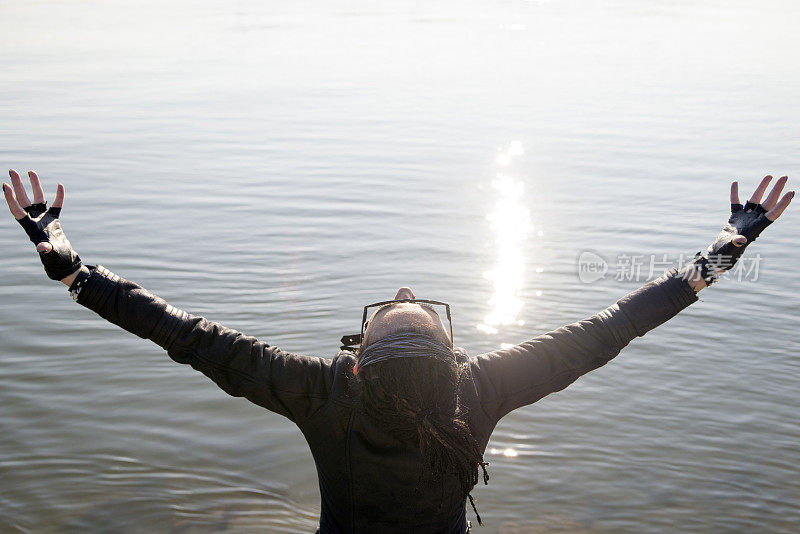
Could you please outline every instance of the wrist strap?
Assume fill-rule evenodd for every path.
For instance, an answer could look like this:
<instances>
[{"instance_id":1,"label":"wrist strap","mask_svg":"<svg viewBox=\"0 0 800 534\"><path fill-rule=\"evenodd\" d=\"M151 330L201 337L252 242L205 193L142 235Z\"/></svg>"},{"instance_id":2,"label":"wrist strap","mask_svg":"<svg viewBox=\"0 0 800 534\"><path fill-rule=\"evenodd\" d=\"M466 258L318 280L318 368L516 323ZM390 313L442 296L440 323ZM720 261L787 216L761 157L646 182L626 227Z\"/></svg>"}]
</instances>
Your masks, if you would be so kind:
<instances>
[{"instance_id":1,"label":"wrist strap","mask_svg":"<svg viewBox=\"0 0 800 534\"><path fill-rule=\"evenodd\" d=\"M81 269L69 287L68 290L72 297L74 301L77 301L80 293L83 287L88 280L91 276L91 272L87 272ZM92 269L95 267L93 266L88 266L87 264L87 268Z\"/></svg>"},{"instance_id":2,"label":"wrist strap","mask_svg":"<svg viewBox=\"0 0 800 534\"><path fill-rule=\"evenodd\" d=\"M710 260L702 255L702 252L698 251L696 254L692 263L697 264L700 268L700 276L705 282L708 287L719 279L719 273Z\"/></svg>"}]
</instances>

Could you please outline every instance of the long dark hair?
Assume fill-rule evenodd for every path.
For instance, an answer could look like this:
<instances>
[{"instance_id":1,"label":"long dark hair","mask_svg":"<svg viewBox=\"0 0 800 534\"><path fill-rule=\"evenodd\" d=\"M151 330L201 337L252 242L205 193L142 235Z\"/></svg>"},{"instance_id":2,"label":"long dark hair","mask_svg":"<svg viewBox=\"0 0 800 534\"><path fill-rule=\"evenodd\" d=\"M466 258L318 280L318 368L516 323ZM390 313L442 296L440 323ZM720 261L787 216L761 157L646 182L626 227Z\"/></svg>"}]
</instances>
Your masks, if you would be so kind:
<instances>
[{"instance_id":1,"label":"long dark hair","mask_svg":"<svg viewBox=\"0 0 800 534\"><path fill-rule=\"evenodd\" d=\"M467 420L467 413L459 403L459 384L469 370L454 359L450 362L432 357L390 359L358 370L357 377L360 387L363 407L367 415L387 431L402 441L418 447L422 455L424 463L437 481L445 474L456 475L466 498L479 479L479 467L483 470L484 482L488 483L488 475L480 446L473 436ZM470 495L470 502L475 506Z\"/></svg>"}]
</instances>

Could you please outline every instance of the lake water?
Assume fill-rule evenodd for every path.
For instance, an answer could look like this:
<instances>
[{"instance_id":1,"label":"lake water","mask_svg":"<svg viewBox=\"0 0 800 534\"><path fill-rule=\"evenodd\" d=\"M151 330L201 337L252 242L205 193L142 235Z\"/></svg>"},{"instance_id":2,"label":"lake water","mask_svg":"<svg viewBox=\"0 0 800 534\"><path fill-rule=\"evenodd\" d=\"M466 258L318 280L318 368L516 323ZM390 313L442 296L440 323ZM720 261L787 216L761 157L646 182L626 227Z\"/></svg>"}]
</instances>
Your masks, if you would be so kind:
<instances>
[{"instance_id":1,"label":"lake water","mask_svg":"<svg viewBox=\"0 0 800 534\"><path fill-rule=\"evenodd\" d=\"M142 1L5 2L0 7L0 159L7 168L38 170L50 201L58 181L68 188L62 224L85 262L101 264L164 297L171 303L294 352L333 356L340 336L357 330L362 308L409 284L419 296L451 302L456 342L474 354L520 341L592 314L710 243L727 218L729 180L739 178L744 200L764 174L790 175L790 189L800 181L800 4L793 1L506 1L160 2ZM486 525L479 533L795 532L800 521L800 341L798 206L793 206L746 253L749 271L701 292L699 302L624 350L617 359L561 392L503 418L487 450L492 480L473 492ZM313 532L320 500L313 463L300 431L281 417L227 395L201 375L168 359L158 347L104 322L71 301L64 287L45 278L30 244L10 217L0 227L0 346L0 532ZM608 267L601 280L581 280L579 263Z\"/></svg>"}]
</instances>

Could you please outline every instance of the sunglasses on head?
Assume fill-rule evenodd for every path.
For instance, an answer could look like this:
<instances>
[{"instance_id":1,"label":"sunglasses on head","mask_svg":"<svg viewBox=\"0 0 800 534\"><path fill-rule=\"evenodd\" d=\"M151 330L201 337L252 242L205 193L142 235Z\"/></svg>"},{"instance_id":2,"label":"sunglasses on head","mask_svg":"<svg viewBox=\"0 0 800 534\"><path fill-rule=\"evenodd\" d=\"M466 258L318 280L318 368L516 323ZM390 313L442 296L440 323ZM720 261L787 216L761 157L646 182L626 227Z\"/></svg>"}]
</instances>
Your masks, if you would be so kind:
<instances>
[{"instance_id":1,"label":"sunglasses on head","mask_svg":"<svg viewBox=\"0 0 800 534\"><path fill-rule=\"evenodd\" d=\"M371 308L378 308L397 303L415 303L430 309L439 315L432 306L435 305L444 306L449 325L449 332L451 344L453 343L453 332L450 308L449 304L439 301L424 299L397 299L393 300L379 302L365 306L363 311L360 334L350 335L346 335L341 338L341 345L340 350L349 350L355 352L360 346L363 340L366 329L368 325L367 317Z\"/></svg>"}]
</instances>

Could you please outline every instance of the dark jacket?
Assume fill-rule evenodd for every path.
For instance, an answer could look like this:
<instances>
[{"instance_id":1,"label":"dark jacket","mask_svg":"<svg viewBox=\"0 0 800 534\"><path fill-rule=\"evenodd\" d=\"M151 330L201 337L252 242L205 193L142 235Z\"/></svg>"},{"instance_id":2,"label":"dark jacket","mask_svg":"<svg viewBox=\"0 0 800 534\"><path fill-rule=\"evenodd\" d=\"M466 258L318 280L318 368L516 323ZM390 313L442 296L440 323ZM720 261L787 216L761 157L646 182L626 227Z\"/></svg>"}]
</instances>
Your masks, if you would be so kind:
<instances>
[{"instance_id":1,"label":"dark jacket","mask_svg":"<svg viewBox=\"0 0 800 534\"><path fill-rule=\"evenodd\" d=\"M455 477L435 482L423 469L419 451L394 439L362 413L354 389L357 385L353 376L354 355L342 350L331 359L292 354L224 326L179 310L140 286L97 266L79 294L78 302L113 323L164 348L175 362L188 364L211 379L225 391L285 416L297 425L308 442L316 464L321 495L321 533L384 533L399 532L464 533L466 529L465 498ZM562 327L512 347L471 357L461 348L456 356L468 365L472 379L465 381L460 396L467 410L473 434L484 450L498 421L510 411L532 403L553 392L561 390L582 375L609 362L634 338L661 324L698 299L688 283L672 269L593 316Z\"/></svg>"}]
</instances>

